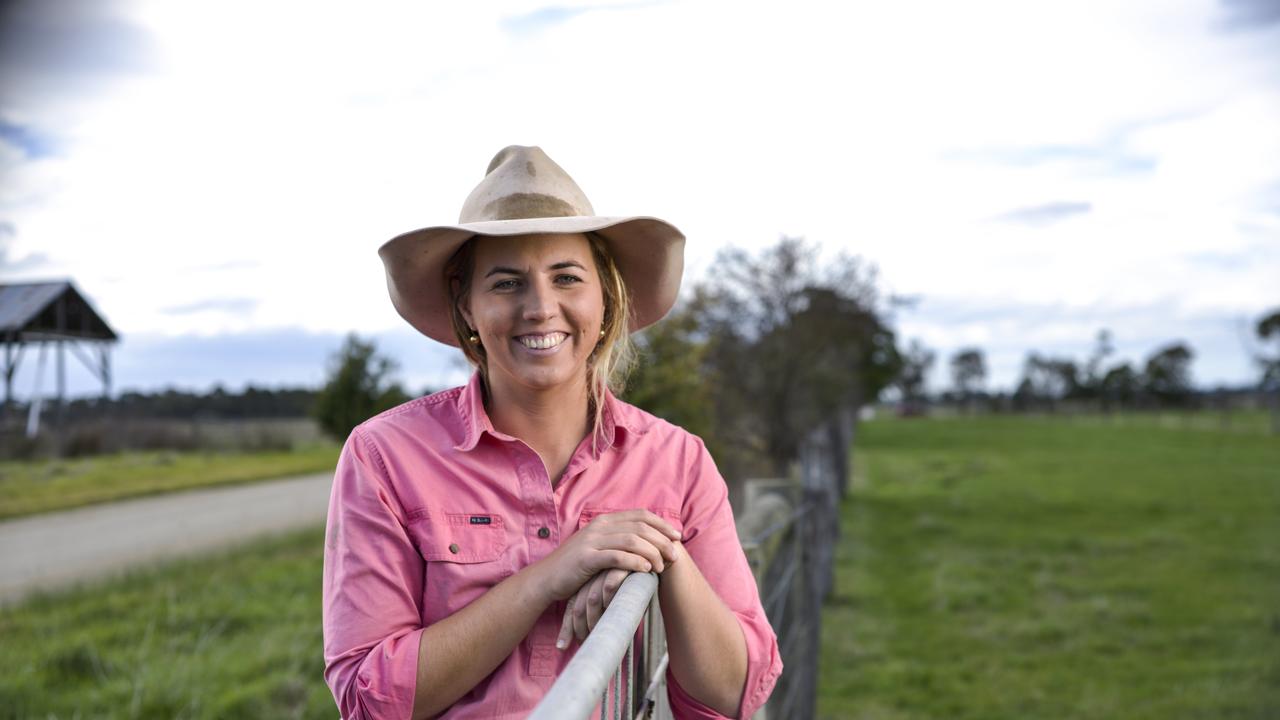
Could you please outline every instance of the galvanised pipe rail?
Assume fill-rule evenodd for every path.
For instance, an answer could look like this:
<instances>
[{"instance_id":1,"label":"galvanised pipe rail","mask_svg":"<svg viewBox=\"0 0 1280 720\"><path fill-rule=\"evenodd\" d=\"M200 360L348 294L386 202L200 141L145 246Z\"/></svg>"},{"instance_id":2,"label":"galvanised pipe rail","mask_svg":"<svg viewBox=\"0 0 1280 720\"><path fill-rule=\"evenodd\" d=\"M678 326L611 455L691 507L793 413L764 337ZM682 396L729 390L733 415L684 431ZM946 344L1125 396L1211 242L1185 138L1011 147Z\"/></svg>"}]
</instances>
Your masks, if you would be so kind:
<instances>
[{"instance_id":1,"label":"galvanised pipe rail","mask_svg":"<svg viewBox=\"0 0 1280 720\"><path fill-rule=\"evenodd\" d=\"M657 590L657 576L652 573L632 573L623 582L603 614L556 682L529 716L529 720L559 720L565 718L586 718L598 704L602 704L602 717L605 709L602 696L607 700L610 682L617 674L632 645L635 634ZM623 711L623 706L633 702L631 691L622 693L623 682L633 685L633 667L628 669L628 678L620 680L613 701L615 709ZM626 710L620 717L630 717L630 711Z\"/></svg>"}]
</instances>

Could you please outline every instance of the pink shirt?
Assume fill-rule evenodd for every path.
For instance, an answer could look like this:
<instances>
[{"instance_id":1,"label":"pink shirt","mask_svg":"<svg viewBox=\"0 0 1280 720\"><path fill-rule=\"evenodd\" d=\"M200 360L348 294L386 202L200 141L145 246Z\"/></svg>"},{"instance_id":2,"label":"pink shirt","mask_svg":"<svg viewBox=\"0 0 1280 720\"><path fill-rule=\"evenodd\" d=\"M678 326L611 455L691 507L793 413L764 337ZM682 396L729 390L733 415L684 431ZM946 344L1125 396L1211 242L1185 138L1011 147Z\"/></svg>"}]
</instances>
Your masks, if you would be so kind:
<instances>
[{"instance_id":1,"label":"pink shirt","mask_svg":"<svg viewBox=\"0 0 1280 720\"><path fill-rule=\"evenodd\" d=\"M706 579L739 620L746 640L748 669L739 717L750 717L766 700L782 670L776 638L763 612L756 586L738 539L724 481L700 438L607 394L603 414L604 441L594 457L589 436L576 449L559 484L553 489L541 458L523 442L494 430L484 410L478 372L467 385L405 403L364 422L348 436L337 466L328 513L323 579L324 675L345 720L411 718L422 629L460 610L502 579L544 557L598 513L637 508L651 509L681 531L685 548ZM578 646L560 652L555 646L565 603L555 603L539 619L530 633L495 671L441 716L449 718L524 718L546 692ZM688 696L667 672L668 695L677 718L719 718L723 716Z\"/></svg>"}]
</instances>

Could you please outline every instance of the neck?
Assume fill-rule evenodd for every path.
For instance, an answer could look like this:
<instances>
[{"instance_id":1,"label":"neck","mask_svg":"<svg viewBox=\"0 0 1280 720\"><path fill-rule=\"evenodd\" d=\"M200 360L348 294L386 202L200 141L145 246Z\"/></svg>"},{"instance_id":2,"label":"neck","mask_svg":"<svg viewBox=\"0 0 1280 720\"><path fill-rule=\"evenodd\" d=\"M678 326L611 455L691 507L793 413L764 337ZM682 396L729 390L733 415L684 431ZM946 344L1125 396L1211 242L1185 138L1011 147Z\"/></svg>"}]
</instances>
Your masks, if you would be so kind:
<instances>
[{"instance_id":1,"label":"neck","mask_svg":"<svg viewBox=\"0 0 1280 720\"><path fill-rule=\"evenodd\" d=\"M494 428L500 432L522 440L546 459L550 455L569 455L589 432L591 424L588 414L589 397L585 377L580 382L567 386L541 390L507 384L491 376L488 383L489 393L486 408Z\"/></svg>"}]
</instances>

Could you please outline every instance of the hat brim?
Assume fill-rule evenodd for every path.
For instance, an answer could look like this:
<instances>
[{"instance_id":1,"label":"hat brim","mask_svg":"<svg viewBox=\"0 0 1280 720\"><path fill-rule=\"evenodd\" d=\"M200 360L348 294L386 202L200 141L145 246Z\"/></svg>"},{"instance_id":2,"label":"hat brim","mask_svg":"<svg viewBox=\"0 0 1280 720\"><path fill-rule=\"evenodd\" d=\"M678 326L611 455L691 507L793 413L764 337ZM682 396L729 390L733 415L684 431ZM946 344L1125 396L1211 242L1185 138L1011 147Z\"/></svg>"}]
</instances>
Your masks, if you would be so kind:
<instances>
[{"instance_id":1,"label":"hat brim","mask_svg":"<svg viewBox=\"0 0 1280 720\"><path fill-rule=\"evenodd\" d=\"M385 268L389 293L396 311L416 329L432 339L454 347L459 346L452 327L449 293L444 274L445 264L464 243L475 236L505 236L535 234L594 232L604 240L629 291L631 311L629 327L634 332L662 320L677 300L683 269L684 235L672 225L657 218L645 216L618 217L571 216L487 221L424 228L401 234L383 244L378 251Z\"/></svg>"}]
</instances>

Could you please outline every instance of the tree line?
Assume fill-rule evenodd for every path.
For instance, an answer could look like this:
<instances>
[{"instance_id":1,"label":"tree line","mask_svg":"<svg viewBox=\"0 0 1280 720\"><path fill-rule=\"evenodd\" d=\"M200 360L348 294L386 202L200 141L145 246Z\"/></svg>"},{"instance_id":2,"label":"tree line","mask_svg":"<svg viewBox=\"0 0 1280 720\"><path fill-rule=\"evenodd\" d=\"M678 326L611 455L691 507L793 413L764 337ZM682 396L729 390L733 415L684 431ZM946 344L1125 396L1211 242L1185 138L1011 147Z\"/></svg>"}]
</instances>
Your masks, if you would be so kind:
<instances>
[{"instance_id":1,"label":"tree line","mask_svg":"<svg viewBox=\"0 0 1280 720\"><path fill-rule=\"evenodd\" d=\"M857 409L893 388L904 414L921 413L928 403L940 400L968 408L987 407L1005 410L1053 410L1065 403L1088 404L1105 409L1188 407L1197 397L1189 374L1195 353L1186 342L1172 342L1153 351L1141 364L1115 360L1111 332L1101 330L1085 360L1029 352L1016 387L1011 393L986 393L987 363L981 347L962 348L949 357L950 388L930 396L925 383L937 354L916 340L901 345L892 325L896 300L879 293L875 268L846 253L824 256L819 245L794 237L782 237L776 244L754 253L730 247L719 252L704 278L694 281L680 303L663 321L633 336L639 354L623 398L701 436L729 474L785 473L805 435L820 424L839 421L851 435L856 426ZM105 413L124 417L237 419L312 416L330 436L343 441L357 423L413 397L395 378L399 363L379 352L374 343L351 333L329 361L326 384L319 388L264 389L251 386L236 394L218 387L206 394L169 390L151 394L128 392L113 400L85 399L69 403L68 419ZM1262 387L1280 398L1280 311L1280 307L1258 320L1256 360L1262 373Z\"/></svg>"},{"instance_id":2,"label":"tree line","mask_svg":"<svg viewBox=\"0 0 1280 720\"><path fill-rule=\"evenodd\" d=\"M1091 352L1083 361L1031 351L1025 357L1018 382L1011 393L985 391L988 374L984 353L980 347L964 347L954 352L948 360L950 386L931 398L966 409L981 407L992 410L1055 411L1062 403L1105 411L1141 409L1185 409L1198 405L1207 393L1195 387L1190 370L1196 354L1186 341L1171 341L1156 348L1139 365L1126 360L1110 361L1115 352L1112 332L1104 328L1098 332ZM1257 343L1251 354L1259 372L1257 391L1264 396L1280 394L1280 307L1263 315L1253 327ZM926 389L926 378L937 359L936 353L914 340L903 353L903 366L895 384L907 415L919 412L930 399Z\"/></svg>"}]
</instances>

